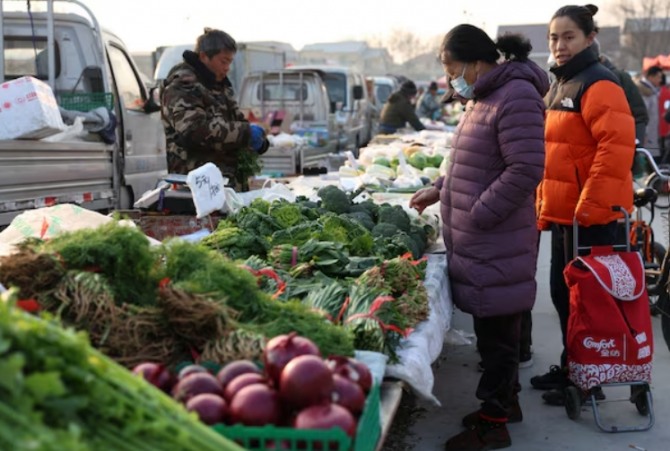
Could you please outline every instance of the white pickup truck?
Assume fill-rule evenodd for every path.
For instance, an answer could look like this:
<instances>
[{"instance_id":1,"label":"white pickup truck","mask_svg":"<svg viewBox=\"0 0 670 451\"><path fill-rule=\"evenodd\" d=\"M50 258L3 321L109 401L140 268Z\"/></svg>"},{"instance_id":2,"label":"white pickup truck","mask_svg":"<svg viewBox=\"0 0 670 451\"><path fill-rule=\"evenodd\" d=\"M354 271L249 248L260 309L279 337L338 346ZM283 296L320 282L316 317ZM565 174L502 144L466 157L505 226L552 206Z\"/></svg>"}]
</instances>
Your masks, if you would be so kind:
<instances>
[{"instance_id":1,"label":"white pickup truck","mask_svg":"<svg viewBox=\"0 0 670 451\"><path fill-rule=\"evenodd\" d=\"M62 203L75 203L90 209L105 211L128 208L146 191L155 187L157 180L167 174L165 139L158 106L155 101L153 90L147 89L134 62L122 41L112 33L101 29L95 16L84 4L75 0L32 1L32 5L42 4L42 11L12 11L18 6L25 7L26 1L0 0L0 83L28 75L48 82L60 103L69 110L89 110L93 107L107 104L117 119L115 144L105 144L97 134L90 133L83 139L61 142L46 142L38 140L0 140L0 229L9 224L14 217L25 210ZM54 12L54 3L61 4L75 12ZM80 104L72 104L73 94L77 94Z\"/></svg>"}]
</instances>

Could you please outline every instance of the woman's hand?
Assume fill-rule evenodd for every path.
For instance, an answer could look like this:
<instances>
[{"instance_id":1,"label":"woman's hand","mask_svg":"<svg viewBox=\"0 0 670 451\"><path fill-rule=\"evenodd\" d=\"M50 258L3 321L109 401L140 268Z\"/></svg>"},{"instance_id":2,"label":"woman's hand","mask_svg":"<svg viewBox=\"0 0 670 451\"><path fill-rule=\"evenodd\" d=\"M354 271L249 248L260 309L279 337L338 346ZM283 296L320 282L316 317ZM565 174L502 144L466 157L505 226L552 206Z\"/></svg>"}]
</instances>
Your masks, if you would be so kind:
<instances>
[{"instance_id":1,"label":"woman's hand","mask_svg":"<svg viewBox=\"0 0 670 451\"><path fill-rule=\"evenodd\" d=\"M438 188L432 186L430 187L424 188L416 192L412 197L409 204L409 208L415 208L420 214L429 206L434 204L439 201L440 194Z\"/></svg>"}]
</instances>

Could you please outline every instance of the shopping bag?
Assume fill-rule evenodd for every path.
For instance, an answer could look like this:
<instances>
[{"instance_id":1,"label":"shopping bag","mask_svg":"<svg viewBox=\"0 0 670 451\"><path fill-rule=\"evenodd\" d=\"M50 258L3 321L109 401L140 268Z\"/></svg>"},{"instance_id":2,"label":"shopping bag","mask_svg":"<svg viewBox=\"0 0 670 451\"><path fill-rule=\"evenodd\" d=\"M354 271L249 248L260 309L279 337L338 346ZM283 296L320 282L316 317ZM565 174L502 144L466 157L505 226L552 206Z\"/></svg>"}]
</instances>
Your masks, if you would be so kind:
<instances>
[{"instance_id":1,"label":"shopping bag","mask_svg":"<svg viewBox=\"0 0 670 451\"><path fill-rule=\"evenodd\" d=\"M564 276L570 291L570 314L568 322L567 344L569 379L584 391L602 383L642 381L650 382L653 342L649 303L645 285L644 266L639 252L614 252L611 246L595 246L590 255L575 258L565 269Z\"/></svg>"}]
</instances>

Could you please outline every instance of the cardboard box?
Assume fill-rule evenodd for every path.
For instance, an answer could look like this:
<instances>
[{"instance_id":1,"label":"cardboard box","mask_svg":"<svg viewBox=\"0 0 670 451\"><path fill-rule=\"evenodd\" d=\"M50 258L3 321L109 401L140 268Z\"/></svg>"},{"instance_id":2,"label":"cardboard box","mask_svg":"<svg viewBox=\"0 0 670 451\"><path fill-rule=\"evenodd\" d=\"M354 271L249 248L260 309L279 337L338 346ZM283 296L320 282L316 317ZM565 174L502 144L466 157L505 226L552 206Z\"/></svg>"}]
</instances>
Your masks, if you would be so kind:
<instances>
[{"instance_id":1,"label":"cardboard box","mask_svg":"<svg viewBox=\"0 0 670 451\"><path fill-rule=\"evenodd\" d=\"M35 78L26 76L0 84L0 140L23 139L41 139L61 132L67 128L62 120L56 99L49 85Z\"/></svg>"},{"instance_id":2,"label":"cardboard box","mask_svg":"<svg viewBox=\"0 0 670 451\"><path fill-rule=\"evenodd\" d=\"M199 219L192 215L165 215L158 213L145 212L138 210L120 210L118 212L122 218L126 218L131 220L148 236L161 241L168 238L187 235L191 234L203 229L214 230L222 218L219 214Z\"/></svg>"}]
</instances>

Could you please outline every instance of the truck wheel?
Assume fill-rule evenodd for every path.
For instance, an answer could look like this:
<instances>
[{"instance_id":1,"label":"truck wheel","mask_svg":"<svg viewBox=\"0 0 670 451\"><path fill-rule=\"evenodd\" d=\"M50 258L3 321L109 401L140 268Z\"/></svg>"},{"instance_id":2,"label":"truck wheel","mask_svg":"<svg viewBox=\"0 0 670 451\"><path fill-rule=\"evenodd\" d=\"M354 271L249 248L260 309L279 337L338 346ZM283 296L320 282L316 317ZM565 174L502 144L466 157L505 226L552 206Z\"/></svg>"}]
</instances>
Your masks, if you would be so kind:
<instances>
[{"instance_id":1,"label":"truck wheel","mask_svg":"<svg viewBox=\"0 0 670 451\"><path fill-rule=\"evenodd\" d=\"M569 386L564 389L565 401L565 409L568 416L571 420L575 420L579 419L581 412L581 395L580 391L577 387L573 386Z\"/></svg>"}]
</instances>

